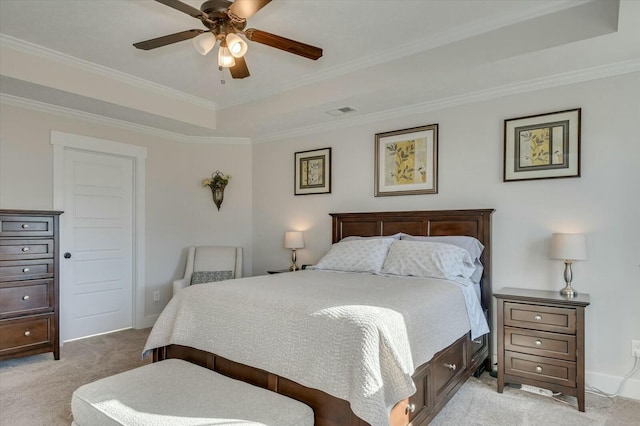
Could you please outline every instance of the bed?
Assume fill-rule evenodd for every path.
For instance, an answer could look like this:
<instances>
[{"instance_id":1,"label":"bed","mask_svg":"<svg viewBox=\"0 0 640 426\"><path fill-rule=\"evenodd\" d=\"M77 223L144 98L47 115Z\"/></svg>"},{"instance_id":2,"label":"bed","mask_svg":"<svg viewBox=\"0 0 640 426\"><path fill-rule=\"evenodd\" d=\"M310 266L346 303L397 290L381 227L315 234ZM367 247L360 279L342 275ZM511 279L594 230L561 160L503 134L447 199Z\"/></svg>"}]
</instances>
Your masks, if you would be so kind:
<instances>
[{"instance_id":1,"label":"bed","mask_svg":"<svg viewBox=\"0 0 640 426\"><path fill-rule=\"evenodd\" d=\"M181 312L181 305L186 305L188 310L204 298L205 289L193 289L167 308L154 328L146 349L152 350L154 362L169 358L184 359L228 376L259 386L304 402L314 410L315 424L321 426L387 424L386 414L364 420L354 413L362 411L368 400L344 393L342 389L331 385L336 377L348 376L358 381L369 372L362 373L357 366L346 367L350 358L341 353L344 364L330 364L330 351L318 361L319 368L312 373L316 376L326 370L327 383L291 379L297 377L296 368L313 370L313 366L303 365L304 354L299 354L301 366L291 362L282 366L273 357L266 359L241 348L234 352L218 346L200 343L217 338L208 335L207 328L200 325L200 316L186 321L184 332L176 333L169 318L172 312ZM385 374L370 377L367 386L382 380L381 390L392 388L391 395L402 395L388 413L389 425L427 425L471 374L478 373L484 368L490 368L489 352L490 338L489 333L473 340L468 328L454 338L448 337L447 344L425 360L410 347L405 352L410 352L404 359L399 355L395 366L398 374L382 371L388 375L402 377L400 370L414 372L407 376L410 383L394 382L392 386L385 382ZM479 297L484 314L490 324L491 312L491 216L493 209L473 210L349 213L332 214L332 243L350 236L386 236L402 233L417 236L468 236L476 238L485 246L480 259L484 267L479 288ZM295 280L301 281L300 287L315 289L317 275L324 271L303 271L298 273L269 276L267 280L258 281L260 277L236 283L237 288L261 282L266 291L272 291L269 286L281 285L289 293L296 293ZM301 319L299 324L287 317L280 323L275 315L269 323L286 330L286 341L292 343L281 348L311 348L310 343L301 341L297 329L314 327ZM341 285L351 288L350 301L358 301L357 295L367 301L376 290L360 290L361 280L345 274L332 277L332 281L344 281ZM393 316L411 302L395 295L389 298L389 309L380 312ZM217 307L216 312L230 306L255 303L249 298L244 302L240 291ZM447 318L440 328L456 329L456 316L447 317L441 306L440 316ZM251 311L267 318L270 314L265 301L264 306L255 306ZM390 332L382 335L382 341L393 339L404 332L392 327ZM389 281L383 277L374 277L370 288L386 286ZM316 331L317 341L324 342L320 348L333 347L320 330ZM247 331L241 331L239 326L238 337L228 341L232 345L241 345ZM294 311L307 309L303 299L296 299ZM417 334L416 328L407 320L407 334ZM192 333L195 338L170 338ZM206 350L209 346L221 348L216 353ZM372 315L368 310L363 316L378 316L378 310ZM251 321L257 318L244 317L243 321ZM319 306L321 312L326 312L326 306ZM248 329L257 329L258 321ZM333 311L328 316L337 316ZM384 346L376 341L375 346ZM244 312L248 309L235 309Z\"/></svg>"}]
</instances>

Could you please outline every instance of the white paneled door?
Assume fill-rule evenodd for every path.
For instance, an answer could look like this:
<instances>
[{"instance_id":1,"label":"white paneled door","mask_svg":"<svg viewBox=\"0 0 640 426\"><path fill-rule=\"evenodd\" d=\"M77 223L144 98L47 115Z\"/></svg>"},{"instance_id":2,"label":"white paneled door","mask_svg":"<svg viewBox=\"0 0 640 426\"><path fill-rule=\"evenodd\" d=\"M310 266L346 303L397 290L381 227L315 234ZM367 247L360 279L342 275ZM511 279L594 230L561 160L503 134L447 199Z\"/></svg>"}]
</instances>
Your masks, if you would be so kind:
<instances>
[{"instance_id":1,"label":"white paneled door","mask_svg":"<svg viewBox=\"0 0 640 426\"><path fill-rule=\"evenodd\" d=\"M64 157L64 216L62 232L62 249L61 264L64 280L61 284L61 330L62 340L68 340L130 327L133 325L133 200L133 160L129 158L98 153L66 150Z\"/></svg>"}]
</instances>

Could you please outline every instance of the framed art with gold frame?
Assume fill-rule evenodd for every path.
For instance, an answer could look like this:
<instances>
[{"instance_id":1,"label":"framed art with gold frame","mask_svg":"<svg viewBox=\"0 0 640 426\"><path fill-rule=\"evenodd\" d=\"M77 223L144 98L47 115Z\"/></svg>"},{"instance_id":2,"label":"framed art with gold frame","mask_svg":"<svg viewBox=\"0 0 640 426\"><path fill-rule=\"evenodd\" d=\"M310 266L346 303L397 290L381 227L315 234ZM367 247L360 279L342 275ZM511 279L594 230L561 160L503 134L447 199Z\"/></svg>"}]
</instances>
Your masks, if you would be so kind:
<instances>
[{"instance_id":1,"label":"framed art with gold frame","mask_svg":"<svg viewBox=\"0 0 640 426\"><path fill-rule=\"evenodd\" d=\"M331 193L331 148L325 148L316 150L304 151L295 153L294 195L307 195L314 194Z\"/></svg>"}]
</instances>

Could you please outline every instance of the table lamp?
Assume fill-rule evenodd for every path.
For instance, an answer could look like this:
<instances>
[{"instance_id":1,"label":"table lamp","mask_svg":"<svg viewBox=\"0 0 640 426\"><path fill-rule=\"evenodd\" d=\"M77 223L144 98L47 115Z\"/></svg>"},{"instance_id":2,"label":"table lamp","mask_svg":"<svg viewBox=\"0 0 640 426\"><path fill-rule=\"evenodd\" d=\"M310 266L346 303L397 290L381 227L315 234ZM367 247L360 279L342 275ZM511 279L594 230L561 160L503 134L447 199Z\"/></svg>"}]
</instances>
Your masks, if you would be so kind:
<instances>
[{"instance_id":1,"label":"table lamp","mask_svg":"<svg viewBox=\"0 0 640 426\"><path fill-rule=\"evenodd\" d=\"M292 263L289 269L291 271L295 271L299 269L296 263L296 249L300 248L304 248L304 244L303 233L298 231L287 231L285 234L285 248L292 249Z\"/></svg>"},{"instance_id":2,"label":"table lamp","mask_svg":"<svg viewBox=\"0 0 640 426\"><path fill-rule=\"evenodd\" d=\"M565 265L564 273L565 287L559 293L568 298L574 298L578 293L571 287L572 277L572 270L571 266L574 261L587 259L586 244L586 236L582 234L554 233L551 238L550 255L551 259L559 259L564 261Z\"/></svg>"}]
</instances>

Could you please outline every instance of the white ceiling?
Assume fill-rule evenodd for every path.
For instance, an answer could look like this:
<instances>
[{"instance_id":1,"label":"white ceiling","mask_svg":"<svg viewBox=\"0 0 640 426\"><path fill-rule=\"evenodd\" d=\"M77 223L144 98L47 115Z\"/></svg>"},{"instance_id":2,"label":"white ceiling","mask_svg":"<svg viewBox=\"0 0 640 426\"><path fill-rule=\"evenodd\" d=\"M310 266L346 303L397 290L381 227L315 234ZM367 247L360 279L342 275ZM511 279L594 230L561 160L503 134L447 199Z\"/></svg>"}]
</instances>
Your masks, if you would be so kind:
<instances>
[{"instance_id":1,"label":"white ceiling","mask_svg":"<svg viewBox=\"0 0 640 426\"><path fill-rule=\"evenodd\" d=\"M250 19L247 28L256 28L324 48L324 56L316 62L250 41L246 60L252 76L243 80L233 80L224 70L225 85L221 84L215 50L204 57L196 53L189 40L146 52L133 48L132 43L188 29L204 27L198 20L152 0L0 0L0 44L42 56L43 51L62 62L78 59L95 66L104 75L113 74L113 80L142 79L173 94L180 92L217 112L216 129L146 110L132 108L130 103L103 99L78 89L72 93L40 79L37 83L1 63L0 90L3 94L70 108L191 137L235 137L265 139L320 129L385 113L472 100L480 96L543 81L561 83L571 76L608 74L640 67L640 1L636 0L491 0L274 0ZM358 111L339 117L327 116L326 111L350 105ZM184 1L199 9L200 1Z\"/></svg>"}]
</instances>

